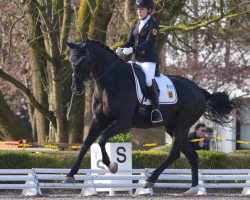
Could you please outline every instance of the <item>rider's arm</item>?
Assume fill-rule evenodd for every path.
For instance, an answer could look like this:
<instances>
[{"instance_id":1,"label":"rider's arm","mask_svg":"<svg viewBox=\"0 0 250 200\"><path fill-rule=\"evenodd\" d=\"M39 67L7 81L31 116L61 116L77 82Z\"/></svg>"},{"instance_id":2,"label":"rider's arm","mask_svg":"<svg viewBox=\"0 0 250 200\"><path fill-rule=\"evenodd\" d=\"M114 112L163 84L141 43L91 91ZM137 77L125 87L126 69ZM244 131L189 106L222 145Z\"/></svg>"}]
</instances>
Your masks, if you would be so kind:
<instances>
[{"instance_id":1,"label":"rider's arm","mask_svg":"<svg viewBox=\"0 0 250 200\"><path fill-rule=\"evenodd\" d=\"M133 33L136 26L135 27L136 23L135 23L132 27L129 34L127 41L122 47L128 48L129 47L133 47L135 42L135 39Z\"/></svg>"}]
</instances>

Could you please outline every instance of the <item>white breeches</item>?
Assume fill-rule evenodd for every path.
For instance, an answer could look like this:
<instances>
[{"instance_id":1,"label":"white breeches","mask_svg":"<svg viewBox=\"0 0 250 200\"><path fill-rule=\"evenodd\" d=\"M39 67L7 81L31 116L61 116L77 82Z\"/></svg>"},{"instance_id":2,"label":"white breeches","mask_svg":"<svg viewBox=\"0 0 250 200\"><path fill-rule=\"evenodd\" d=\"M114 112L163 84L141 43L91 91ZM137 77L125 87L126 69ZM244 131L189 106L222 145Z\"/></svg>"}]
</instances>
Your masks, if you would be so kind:
<instances>
[{"instance_id":1,"label":"white breeches","mask_svg":"<svg viewBox=\"0 0 250 200\"><path fill-rule=\"evenodd\" d=\"M146 76L146 84L149 88L152 84L152 80L154 79L155 75L155 73L156 63L148 62L136 62L136 64L140 65L142 69Z\"/></svg>"}]
</instances>

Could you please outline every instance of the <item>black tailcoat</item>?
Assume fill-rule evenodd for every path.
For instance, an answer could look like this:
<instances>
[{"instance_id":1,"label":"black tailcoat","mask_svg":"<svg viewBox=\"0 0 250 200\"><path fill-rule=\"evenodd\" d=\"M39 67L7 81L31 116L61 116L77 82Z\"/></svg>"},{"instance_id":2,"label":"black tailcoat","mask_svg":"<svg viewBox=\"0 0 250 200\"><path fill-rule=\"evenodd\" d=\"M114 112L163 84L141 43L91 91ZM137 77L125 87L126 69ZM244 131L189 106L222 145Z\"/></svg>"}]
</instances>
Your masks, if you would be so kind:
<instances>
[{"instance_id":1,"label":"black tailcoat","mask_svg":"<svg viewBox=\"0 0 250 200\"><path fill-rule=\"evenodd\" d=\"M154 21L152 17L150 17L150 18L141 30L140 34L139 32L139 28L140 20L137 20L132 27L126 43L123 47L133 47L133 60L140 62L151 62L158 63L157 59L155 55L155 51L154 49L156 37L158 33L159 29L159 27L158 23Z\"/></svg>"}]
</instances>

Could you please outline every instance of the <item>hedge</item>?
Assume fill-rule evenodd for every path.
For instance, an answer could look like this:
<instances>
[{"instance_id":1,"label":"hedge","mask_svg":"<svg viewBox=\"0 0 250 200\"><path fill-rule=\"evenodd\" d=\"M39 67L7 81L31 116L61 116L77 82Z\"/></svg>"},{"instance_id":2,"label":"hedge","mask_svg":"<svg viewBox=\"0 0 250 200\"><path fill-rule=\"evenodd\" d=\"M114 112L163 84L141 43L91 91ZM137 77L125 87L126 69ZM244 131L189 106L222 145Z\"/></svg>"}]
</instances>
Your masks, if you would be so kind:
<instances>
[{"instance_id":1,"label":"hedge","mask_svg":"<svg viewBox=\"0 0 250 200\"><path fill-rule=\"evenodd\" d=\"M3 169L18 169L39 168L68 168L72 167L74 160L76 159L77 155L76 153L66 153L68 154L60 153L34 153L23 151L0 151L0 168ZM86 155L86 157L82 163L81 167L84 168L89 168L90 166L90 159L89 155Z\"/></svg>"},{"instance_id":2,"label":"hedge","mask_svg":"<svg viewBox=\"0 0 250 200\"><path fill-rule=\"evenodd\" d=\"M250 154L250 150L235 150L235 151L230 154Z\"/></svg>"},{"instance_id":3,"label":"hedge","mask_svg":"<svg viewBox=\"0 0 250 200\"><path fill-rule=\"evenodd\" d=\"M77 156L77 152L69 153L60 152L56 153L34 153L22 151L0 151L0 169L16 169L39 168L72 168L73 163ZM204 151L199 151L199 168L204 169L245 169L249 168L250 164L250 154L232 154L234 153L227 154L222 152ZM132 153L132 158L133 168L156 168L165 160L167 156L166 152L135 151L134 151ZM190 168L189 164L185 157L182 155L180 159L173 163L169 168ZM84 159L82 163L81 168L90 168L90 157L88 153Z\"/></svg>"}]
</instances>

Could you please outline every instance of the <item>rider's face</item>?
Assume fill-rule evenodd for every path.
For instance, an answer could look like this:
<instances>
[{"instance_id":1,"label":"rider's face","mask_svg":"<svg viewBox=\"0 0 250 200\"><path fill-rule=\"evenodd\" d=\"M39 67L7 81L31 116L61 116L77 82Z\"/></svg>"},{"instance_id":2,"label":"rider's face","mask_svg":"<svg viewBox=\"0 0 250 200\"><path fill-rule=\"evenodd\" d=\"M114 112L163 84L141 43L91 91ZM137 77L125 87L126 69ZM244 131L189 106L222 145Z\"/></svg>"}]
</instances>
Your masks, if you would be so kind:
<instances>
[{"instance_id":1,"label":"rider's face","mask_svg":"<svg viewBox=\"0 0 250 200\"><path fill-rule=\"evenodd\" d=\"M143 19L147 16L148 12L148 8L142 7L138 7L137 10L137 14L139 19Z\"/></svg>"},{"instance_id":2,"label":"rider's face","mask_svg":"<svg viewBox=\"0 0 250 200\"><path fill-rule=\"evenodd\" d=\"M206 131L206 127L201 127L197 130L196 131L197 135L200 137L204 137Z\"/></svg>"}]
</instances>

